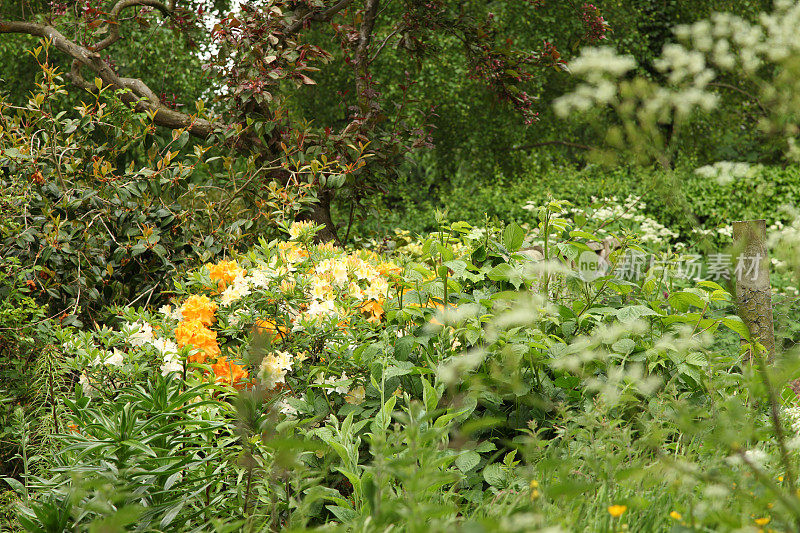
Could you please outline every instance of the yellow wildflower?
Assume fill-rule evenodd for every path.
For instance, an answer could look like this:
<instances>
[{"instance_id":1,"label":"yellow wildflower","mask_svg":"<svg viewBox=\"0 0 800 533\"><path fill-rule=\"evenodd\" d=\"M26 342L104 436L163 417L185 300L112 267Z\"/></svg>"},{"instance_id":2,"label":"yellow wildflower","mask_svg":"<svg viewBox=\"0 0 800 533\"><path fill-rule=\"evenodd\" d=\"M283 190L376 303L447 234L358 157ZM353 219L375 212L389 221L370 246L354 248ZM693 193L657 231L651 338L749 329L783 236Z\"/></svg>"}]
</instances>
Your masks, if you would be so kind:
<instances>
[{"instance_id":1,"label":"yellow wildflower","mask_svg":"<svg viewBox=\"0 0 800 533\"><path fill-rule=\"evenodd\" d=\"M680 513L676 511L672 511L669 516L675 520L680 520L682 519L682 515Z\"/></svg>"},{"instance_id":2,"label":"yellow wildflower","mask_svg":"<svg viewBox=\"0 0 800 533\"><path fill-rule=\"evenodd\" d=\"M763 526L767 525L770 521L771 519L768 517L765 517L761 518L755 519L755 523L759 526Z\"/></svg>"},{"instance_id":3,"label":"yellow wildflower","mask_svg":"<svg viewBox=\"0 0 800 533\"><path fill-rule=\"evenodd\" d=\"M627 509L627 506L623 505L613 505L609 506L607 510L612 517L617 518L621 516Z\"/></svg>"}]
</instances>

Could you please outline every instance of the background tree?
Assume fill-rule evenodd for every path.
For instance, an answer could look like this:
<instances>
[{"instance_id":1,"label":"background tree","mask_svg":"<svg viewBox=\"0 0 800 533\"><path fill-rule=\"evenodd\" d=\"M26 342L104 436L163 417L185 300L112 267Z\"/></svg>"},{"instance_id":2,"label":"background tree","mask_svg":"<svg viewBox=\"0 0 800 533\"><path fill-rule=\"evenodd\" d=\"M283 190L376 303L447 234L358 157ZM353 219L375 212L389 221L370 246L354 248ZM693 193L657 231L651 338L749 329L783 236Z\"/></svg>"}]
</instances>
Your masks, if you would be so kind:
<instances>
[{"instance_id":1,"label":"background tree","mask_svg":"<svg viewBox=\"0 0 800 533\"><path fill-rule=\"evenodd\" d=\"M150 116L155 125L172 129L185 128L195 137L238 153L254 153L258 175L240 193L255 194L270 180L297 185L310 184L314 201L307 217L325 225L324 239L339 239L329 209L335 196L349 205L351 213L392 177L408 153L431 144L431 128L437 103L418 98L428 84L426 65L455 60L454 49L460 52L459 82L472 79L515 113L521 126L537 120L536 94L547 71L564 70L564 58L550 39L520 47L496 20L496 10L546 34L552 20L575 26L573 46L604 38L607 26L599 10L591 4L552 7L542 1L498 2L423 0L275 0L234 5L224 2L159 0L24 2L4 13L0 33L27 35L49 40L62 55L67 78L75 87L89 91L112 87L123 102ZM338 102L325 113L308 114L311 109L303 103L318 79L345 81L349 88L335 91ZM182 90L214 101L191 115L181 95L174 97L172 90ZM331 82L320 91L330 103ZM170 51L161 43L178 42ZM396 75L380 77L384 70Z\"/></svg>"}]
</instances>

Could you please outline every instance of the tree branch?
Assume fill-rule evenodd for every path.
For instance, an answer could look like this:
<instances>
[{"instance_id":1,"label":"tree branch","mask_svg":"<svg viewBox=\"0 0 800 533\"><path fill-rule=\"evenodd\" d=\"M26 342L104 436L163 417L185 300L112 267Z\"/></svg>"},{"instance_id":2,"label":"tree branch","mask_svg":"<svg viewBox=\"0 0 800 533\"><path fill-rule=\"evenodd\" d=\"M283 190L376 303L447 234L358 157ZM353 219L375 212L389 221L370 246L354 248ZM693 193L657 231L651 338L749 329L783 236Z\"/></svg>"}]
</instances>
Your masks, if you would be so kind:
<instances>
[{"instance_id":1,"label":"tree branch","mask_svg":"<svg viewBox=\"0 0 800 533\"><path fill-rule=\"evenodd\" d=\"M0 34L5 33L27 34L49 40L55 48L73 59L71 72L66 75L69 80L78 86L91 91L97 90L95 86L80 75L80 67L85 67L92 71L107 86L116 89L129 89L121 94L120 99L140 112L147 112L153 115L153 121L158 125L173 129L186 128L192 135L202 138L207 138L220 126L209 121L176 111L161 104L153 91L142 80L121 77L104 61L96 51L92 51L71 41L54 28L48 25L28 22L0 20Z\"/></svg>"},{"instance_id":2,"label":"tree branch","mask_svg":"<svg viewBox=\"0 0 800 533\"><path fill-rule=\"evenodd\" d=\"M560 140L554 140L552 141L545 141L521 145L516 145L509 148L512 150L522 150L539 147L545 146L558 145L582 149L585 150L595 150L598 148L590 146L573 142Z\"/></svg>"},{"instance_id":3,"label":"tree branch","mask_svg":"<svg viewBox=\"0 0 800 533\"><path fill-rule=\"evenodd\" d=\"M359 32L359 37L354 59L356 70L356 93L359 100L359 105L362 115L366 116L370 111L371 99L368 94L369 74L368 70L369 62L369 49L376 20L380 0L366 0L363 19Z\"/></svg>"},{"instance_id":4,"label":"tree branch","mask_svg":"<svg viewBox=\"0 0 800 533\"><path fill-rule=\"evenodd\" d=\"M109 34L97 44L90 48L96 52L106 48L120 39L119 26L118 19L121 12L125 9L131 7L152 7L160 10L166 16L171 16L172 9L158 0L119 0L113 7L109 14L110 18L105 25L109 28ZM169 3L174 7L174 0Z\"/></svg>"},{"instance_id":5,"label":"tree branch","mask_svg":"<svg viewBox=\"0 0 800 533\"><path fill-rule=\"evenodd\" d=\"M383 41L378 48L374 54L370 60L369 58L368 65L375 61L382 51L391 38L395 35L402 29L402 25L398 25L398 27L389 34Z\"/></svg>"},{"instance_id":6,"label":"tree branch","mask_svg":"<svg viewBox=\"0 0 800 533\"><path fill-rule=\"evenodd\" d=\"M742 89L734 85L722 82L709 82L708 85L710 86L730 89L741 94L755 103L759 107L763 114L769 115L769 111L767 109L757 97Z\"/></svg>"},{"instance_id":7,"label":"tree branch","mask_svg":"<svg viewBox=\"0 0 800 533\"><path fill-rule=\"evenodd\" d=\"M306 23L310 21L325 22L331 20L334 15L346 8L355 0L341 0L328 9L322 11L312 10L301 16L286 28L284 34L289 36L297 32L304 27Z\"/></svg>"}]
</instances>

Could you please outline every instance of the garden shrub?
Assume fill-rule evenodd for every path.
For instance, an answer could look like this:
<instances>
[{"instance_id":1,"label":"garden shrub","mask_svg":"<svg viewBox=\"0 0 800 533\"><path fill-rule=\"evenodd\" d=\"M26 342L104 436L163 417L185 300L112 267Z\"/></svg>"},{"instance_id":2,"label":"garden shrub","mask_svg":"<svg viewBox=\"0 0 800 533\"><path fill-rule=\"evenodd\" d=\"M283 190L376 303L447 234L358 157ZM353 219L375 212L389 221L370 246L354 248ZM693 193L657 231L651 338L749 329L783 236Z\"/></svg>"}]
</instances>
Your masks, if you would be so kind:
<instances>
[{"instance_id":1,"label":"garden shrub","mask_svg":"<svg viewBox=\"0 0 800 533\"><path fill-rule=\"evenodd\" d=\"M18 257L24 266L37 266L33 295L66 325L100 323L111 315L102 309L127 302L160 303L166 282L187 261L221 256L245 242L256 242L251 233L256 227L265 235L287 203L276 204L269 190L264 190L258 209L242 194L237 194L236 179L249 168L246 159L235 162L224 154L209 156L208 149L189 142L189 131L176 130L163 138L146 114L134 112L105 90L85 94L86 100L71 110L62 109L66 96L61 73L47 61L47 43L33 51L42 71L37 86L24 107L6 105L0 94L0 187L14 192L13 201L5 202L7 215L15 226L5 226L0 236L4 255Z\"/></svg>"},{"instance_id":2,"label":"garden shrub","mask_svg":"<svg viewBox=\"0 0 800 533\"><path fill-rule=\"evenodd\" d=\"M332 526L376 530L401 522L408 531L437 531L470 525L492 531L521 531L557 524L609 531L624 523L632 528L659 529L678 522L722 529L741 527L768 513L776 527L790 519L783 508L767 509L771 494L743 462L730 467L737 452L725 431L735 431L743 445L773 457L769 472L776 477L781 464L767 416L743 417L736 394L756 376L739 358L739 338L748 334L732 311L730 294L717 282L683 279L673 267L682 252L667 236L639 243L641 218L576 212L564 201L529 208L528 224L478 227L456 222L416 242L403 242L386 258L366 250L349 252L312 242L317 226L295 223L289 228L290 240L266 241L233 259L206 264L176 282L173 301L159 309L129 308L120 317L121 327L60 331L75 389L62 403L66 431L53 461L15 488L31 492L21 519L27 528L64 524L114 524L182 531L203 527L262 528ZM590 244L613 236L621 244L608 258L619 266L630 250L657 253L660 259L637 280L624 279L618 271L587 280L569 266ZM710 491L724 479L759 496L744 498L732 491L703 507L693 503L698 493L679 490L683 483ZM599 501L563 512L564 503L586 491L598 491ZM710 467L707 478L672 460ZM558 264L532 259L529 249L541 249ZM722 514L723 506L735 506L739 514Z\"/></svg>"},{"instance_id":3,"label":"garden shrub","mask_svg":"<svg viewBox=\"0 0 800 533\"><path fill-rule=\"evenodd\" d=\"M673 171L620 166L613 169L593 164L581 169L569 164L553 162L533 163L526 173L507 177L498 171L491 182L483 182L465 174L455 176L447 185L433 190L421 190L415 185L399 183L388 191L379 228L374 221L366 220L357 225L360 238L383 235L387 226L417 232L433 231L436 227L435 210L446 210L448 220L462 220L478 225L483 224L487 217L496 220L525 220L524 206L528 203L541 204L554 197L568 200L582 207L593 205L593 199L638 197L646 205L645 214L690 240L695 240L704 235L715 235L720 227L729 227L734 220L766 218L769 226L777 221L787 222L792 219L785 206L800 194L800 167L795 165L781 166L758 165L752 168L746 176L735 182L721 184L696 173L701 163L687 160L679 163Z\"/></svg>"}]
</instances>

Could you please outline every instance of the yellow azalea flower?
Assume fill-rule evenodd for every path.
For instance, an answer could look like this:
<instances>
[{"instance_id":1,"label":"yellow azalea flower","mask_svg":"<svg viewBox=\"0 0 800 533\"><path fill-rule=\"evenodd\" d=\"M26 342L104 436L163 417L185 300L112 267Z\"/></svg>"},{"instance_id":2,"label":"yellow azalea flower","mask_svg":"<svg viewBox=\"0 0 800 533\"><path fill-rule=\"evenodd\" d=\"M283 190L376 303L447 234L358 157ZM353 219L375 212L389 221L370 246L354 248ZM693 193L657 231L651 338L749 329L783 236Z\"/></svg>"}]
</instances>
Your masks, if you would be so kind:
<instances>
[{"instance_id":1,"label":"yellow azalea flower","mask_svg":"<svg viewBox=\"0 0 800 533\"><path fill-rule=\"evenodd\" d=\"M285 264L292 265L298 263L308 256L308 253L304 250L298 248L297 244L293 242L283 242L279 244L279 249L281 253L281 257Z\"/></svg>"},{"instance_id":2,"label":"yellow azalea flower","mask_svg":"<svg viewBox=\"0 0 800 533\"><path fill-rule=\"evenodd\" d=\"M329 242L322 243L317 246L318 251L323 252L335 252L339 251L338 247L336 247L332 241L327 241Z\"/></svg>"},{"instance_id":3,"label":"yellow azalea flower","mask_svg":"<svg viewBox=\"0 0 800 533\"><path fill-rule=\"evenodd\" d=\"M676 511L672 511L669 516L675 520L680 520L682 519L682 515L680 513Z\"/></svg>"},{"instance_id":4,"label":"yellow azalea flower","mask_svg":"<svg viewBox=\"0 0 800 533\"><path fill-rule=\"evenodd\" d=\"M377 268L381 275L389 277L401 274L402 273L402 269L396 265L390 262L381 262Z\"/></svg>"},{"instance_id":5,"label":"yellow azalea flower","mask_svg":"<svg viewBox=\"0 0 800 533\"><path fill-rule=\"evenodd\" d=\"M241 388L246 385L245 381L249 376L248 372L243 366L227 361L227 357L221 356L215 364L211 365L215 375L215 381L230 384L237 388Z\"/></svg>"},{"instance_id":6,"label":"yellow azalea flower","mask_svg":"<svg viewBox=\"0 0 800 533\"><path fill-rule=\"evenodd\" d=\"M627 506L623 505L613 505L608 507L608 512L612 517L617 518L621 516L627 509Z\"/></svg>"},{"instance_id":7,"label":"yellow azalea flower","mask_svg":"<svg viewBox=\"0 0 800 533\"><path fill-rule=\"evenodd\" d=\"M365 390L364 386L359 386L349 391L349 392L345 397L345 401L349 404L354 405L358 405L364 402L365 398Z\"/></svg>"},{"instance_id":8,"label":"yellow azalea flower","mask_svg":"<svg viewBox=\"0 0 800 533\"><path fill-rule=\"evenodd\" d=\"M755 523L759 526L763 526L767 525L770 521L771 519L768 517L765 517L761 518L755 519Z\"/></svg>"},{"instance_id":9,"label":"yellow azalea flower","mask_svg":"<svg viewBox=\"0 0 800 533\"><path fill-rule=\"evenodd\" d=\"M290 226L288 232L291 240L297 240L301 237L307 236L314 229L315 225L312 221L299 221L297 222L293 222Z\"/></svg>"},{"instance_id":10,"label":"yellow azalea flower","mask_svg":"<svg viewBox=\"0 0 800 533\"><path fill-rule=\"evenodd\" d=\"M317 279L312 280L311 297L317 300L323 300L330 299L327 297L332 296L332 291L331 287L323 282L319 278L315 278Z\"/></svg>"},{"instance_id":11,"label":"yellow azalea flower","mask_svg":"<svg viewBox=\"0 0 800 533\"><path fill-rule=\"evenodd\" d=\"M206 296L191 295L186 301L180 310L184 321L197 320L207 326L211 326L215 320L214 315L218 308L217 304L213 302Z\"/></svg>"}]
</instances>

